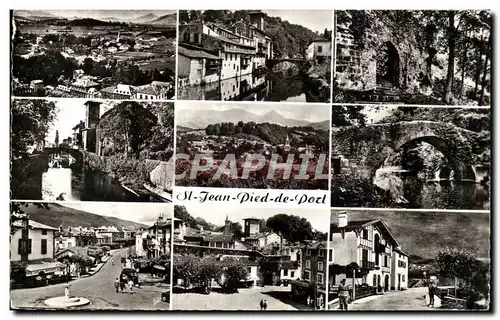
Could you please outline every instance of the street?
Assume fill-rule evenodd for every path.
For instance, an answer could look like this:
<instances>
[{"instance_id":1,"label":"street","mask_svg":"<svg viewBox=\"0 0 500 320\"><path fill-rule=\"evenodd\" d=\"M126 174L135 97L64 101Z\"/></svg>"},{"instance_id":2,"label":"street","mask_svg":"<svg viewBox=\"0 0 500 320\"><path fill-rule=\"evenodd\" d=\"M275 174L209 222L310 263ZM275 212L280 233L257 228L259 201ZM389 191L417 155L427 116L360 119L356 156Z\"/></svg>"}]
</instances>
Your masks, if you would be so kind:
<instances>
[{"instance_id":1,"label":"street","mask_svg":"<svg viewBox=\"0 0 500 320\"><path fill-rule=\"evenodd\" d=\"M209 295L194 293L188 293L172 294L173 310L260 310L260 303L261 299L267 300L267 310L280 310L284 311L297 310L313 310L311 308L296 302L291 299L290 294L290 287L271 286L257 287L245 289L239 289L239 292L234 294L225 294L212 291Z\"/></svg>"},{"instance_id":2,"label":"street","mask_svg":"<svg viewBox=\"0 0 500 320\"><path fill-rule=\"evenodd\" d=\"M440 306L440 299L435 295L435 307L427 307L429 300L427 287L419 287L417 288L412 288L402 291L390 291L383 295L372 296L355 301L348 306L349 310L379 311L383 310L390 311L414 311L412 310L421 311L425 310L432 311L438 311ZM338 304L333 304L335 305L329 306L329 310L338 310Z\"/></svg>"},{"instance_id":3,"label":"street","mask_svg":"<svg viewBox=\"0 0 500 320\"><path fill-rule=\"evenodd\" d=\"M81 310L89 309L94 310L98 309L131 310L169 310L169 303L161 302L161 292L167 291L169 287L158 287L154 285L141 285L141 288L134 287L133 294L123 292L115 293L114 280L120 275L121 267L120 259L128 252L128 247L117 252L113 257L115 264L111 264L111 259L102 267L100 271L90 277L77 279L70 282L70 295L89 299L91 303L87 306L77 309ZM12 308L46 308L43 301L49 298L60 296L64 296L65 283L35 288L11 290L10 295Z\"/></svg>"}]
</instances>

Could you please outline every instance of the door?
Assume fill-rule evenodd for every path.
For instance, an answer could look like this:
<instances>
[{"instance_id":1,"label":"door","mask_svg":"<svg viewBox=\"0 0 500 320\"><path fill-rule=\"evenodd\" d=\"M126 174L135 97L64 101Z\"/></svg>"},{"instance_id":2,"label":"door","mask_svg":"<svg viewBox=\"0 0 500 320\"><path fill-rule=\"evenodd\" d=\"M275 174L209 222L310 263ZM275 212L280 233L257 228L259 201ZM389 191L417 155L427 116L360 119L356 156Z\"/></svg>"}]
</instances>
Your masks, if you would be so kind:
<instances>
[{"instance_id":1,"label":"door","mask_svg":"<svg viewBox=\"0 0 500 320\"><path fill-rule=\"evenodd\" d=\"M389 291L389 275L387 275L385 276L384 285L384 291Z\"/></svg>"},{"instance_id":2,"label":"door","mask_svg":"<svg viewBox=\"0 0 500 320\"><path fill-rule=\"evenodd\" d=\"M397 290L401 290L401 274L398 274L398 281Z\"/></svg>"}]
</instances>

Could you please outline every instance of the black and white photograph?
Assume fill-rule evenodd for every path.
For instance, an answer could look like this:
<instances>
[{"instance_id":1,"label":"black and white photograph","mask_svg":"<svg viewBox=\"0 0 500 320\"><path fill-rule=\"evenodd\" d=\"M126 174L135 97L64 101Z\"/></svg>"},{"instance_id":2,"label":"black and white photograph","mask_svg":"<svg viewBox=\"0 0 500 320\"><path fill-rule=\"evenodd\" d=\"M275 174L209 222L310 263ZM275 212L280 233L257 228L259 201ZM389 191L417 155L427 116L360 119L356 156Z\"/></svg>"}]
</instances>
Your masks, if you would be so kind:
<instances>
[{"instance_id":1,"label":"black and white photograph","mask_svg":"<svg viewBox=\"0 0 500 320\"><path fill-rule=\"evenodd\" d=\"M373 102L427 105L490 105L491 101L492 29L493 25L492 14L489 10L352 10L344 11L335 11L335 34L336 44L333 98L333 103L368 103Z\"/></svg>"},{"instance_id":2,"label":"black and white photograph","mask_svg":"<svg viewBox=\"0 0 500 320\"><path fill-rule=\"evenodd\" d=\"M21 200L74 201L170 202L172 195L174 164L173 154L174 134L174 103L160 102L71 99L43 99L12 99L11 104L11 199Z\"/></svg>"},{"instance_id":3,"label":"black and white photograph","mask_svg":"<svg viewBox=\"0 0 500 320\"><path fill-rule=\"evenodd\" d=\"M313 210L307 209L244 209L239 206L227 206L192 204L186 206L174 206L173 272L172 305L174 310L214 310L225 311L248 310L265 311L324 310L326 299L326 261L328 222L329 217L328 209Z\"/></svg>"},{"instance_id":4,"label":"black and white photograph","mask_svg":"<svg viewBox=\"0 0 500 320\"><path fill-rule=\"evenodd\" d=\"M12 25L12 92L13 96L44 97L68 97L143 100L165 100L173 98L175 91L176 36L177 32L177 14L175 10L15 10L11 13Z\"/></svg>"},{"instance_id":5,"label":"black and white photograph","mask_svg":"<svg viewBox=\"0 0 500 320\"><path fill-rule=\"evenodd\" d=\"M491 128L490 109L482 107L461 108L443 107L400 107L387 105L332 106L331 191L332 207L412 208L435 209L463 209L490 210L491 170Z\"/></svg>"},{"instance_id":6,"label":"black and white photograph","mask_svg":"<svg viewBox=\"0 0 500 320\"><path fill-rule=\"evenodd\" d=\"M180 10L179 16L178 77L178 98L182 100L257 101L295 102L331 102L332 40L333 12L326 10Z\"/></svg>"},{"instance_id":7,"label":"black and white photograph","mask_svg":"<svg viewBox=\"0 0 500 320\"><path fill-rule=\"evenodd\" d=\"M196 102L178 101L176 105L176 169L175 186L272 189L313 190L328 190L329 143L330 109L324 105L286 105L235 103L221 103L201 104Z\"/></svg>"},{"instance_id":8,"label":"black and white photograph","mask_svg":"<svg viewBox=\"0 0 500 320\"><path fill-rule=\"evenodd\" d=\"M116 311L157 310L170 310L170 281L171 225L173 205L165 204L82 202L61 204L45 202L10 202L10 305L13 310L112 310Z\"/></svg>"},{"instance_id":9,"label":"black and white photograph","mask_svg":"<svg viewBox=\"0 0 500 320\"><path fill-rule=\"evenodd\" d=\"M490 212L483 212L381 211L353 210L342 211L332 210L329 240L329 249L328 310L379 311L463 311L467 310L486 311L490 309L491 264L490 255Z\"/></svg>"}]
</instances>

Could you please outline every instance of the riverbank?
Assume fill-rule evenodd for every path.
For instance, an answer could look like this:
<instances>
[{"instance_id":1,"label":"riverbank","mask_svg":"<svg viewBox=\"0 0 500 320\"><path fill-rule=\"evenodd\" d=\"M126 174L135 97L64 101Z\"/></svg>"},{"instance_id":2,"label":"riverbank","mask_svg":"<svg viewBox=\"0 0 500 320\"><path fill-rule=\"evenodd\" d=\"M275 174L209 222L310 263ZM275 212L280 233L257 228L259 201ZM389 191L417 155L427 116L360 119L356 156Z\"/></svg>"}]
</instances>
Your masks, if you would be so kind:
<instances>
[{"instance_id":1,"label":"riverbank","mask_svg":"<svg viewBox=\"0 0 500 320\"><path fill-rule=\"evenodd\" d=\"M309 67L305 73L307 78L308 90L307 94L310 96L312 101L323 102L330 102L331 92L331 62L329 61L319 64L315 64Z\"/></svg>"}]
</instances>

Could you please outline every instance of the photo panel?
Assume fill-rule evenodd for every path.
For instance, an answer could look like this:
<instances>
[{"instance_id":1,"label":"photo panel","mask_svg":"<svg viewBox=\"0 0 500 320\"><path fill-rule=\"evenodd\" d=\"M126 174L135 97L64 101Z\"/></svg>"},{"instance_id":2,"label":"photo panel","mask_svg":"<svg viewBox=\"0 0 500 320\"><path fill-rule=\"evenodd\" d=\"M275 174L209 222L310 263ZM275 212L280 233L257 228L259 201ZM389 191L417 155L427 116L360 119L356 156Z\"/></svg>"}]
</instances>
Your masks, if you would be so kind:
<instances>
[{"instance_id":1,"label":"photo panel","mask_svg":"<svg viewBox=\"0 0 500 320\"><path fill-rule=\"evenodd\" d=\"M329 119L330 111L327 105L288 105L231 103L202 103L179 101L176 105L176 186L270 189L311 190L328 190Z\"/></svg>"},{"instance_id":2,"label":"photo panel","mask_svg":"<svg viewBox=\"0 0 500 320\"><path fill-rule=\"evenodd\" d=\"M10 202L10 305L13 310L132 311L166 311L170 309L171 227L173 204L87 202Z\"/></svg>"},{"instance_id":3,"label":"photo panel","mask_svg":"<svg viewBox=\"0 0 500 320\"><path fill-rule=\"evenodd\" d=\"M491 10L335 10L336 27L335 36L336 43L333 99L333 103L388 103L426 105L475 105L486 106L491 104L492 29L493 25Z\"/></svg>"},{"instance_id":4,"label":"photo panel","mask_svg":"<svg viewBox=\"0 0 500 320\"><path fill-rule=\"evenodd\" d=\"M465 310L486 311L490 309L491 264L490 219L490 212L440 211L332 210L329 240L328 310L379 311L436 311Z\"/></svg>"},{"instance_id":5,"label":"photo panel","mask_svg":"<svg viewBox=\"0 0 500 320\"><path fill-rule=\"evenodd\" d=\"M481 107L460 108L454 107L417 107L386 105L346 105L332 107L331 168L331 207L403 208L485 210L490 210L491 174L491 112L489 108Z\"/></svg>"},{"instance_id":6,"label":"photo panel","mask_svg":"<svg viewBox=\"0 0 500 320\"><path fill-rule=\"evenodd\" d=\"M70 201L172 202L173 171L174 165L174 102L168 102L38 98L24 99L17 98L11 100L11 199L21 200Z\"/></svg>"},{"instance_id":7,"label":"photo panel","mask_svg":"<svg viewBox=\"0 0 500 320\"><path fill-rule=\"evenodd\" d=\"M177 10L13 10L11 14L12 26L12 92L13 96L38 97L93 98L135 100L165 100L174 98L177 31Z\"/></svg>"},{"instance_id":8,"label":"photo panel","mask_svg":"<svg viewBox=\"0 0 500 320\"><path fill-rule=\"evenodd\" d=\"M254 209L237 206L221 206L202 204L189 204L185 206L176 205L174 209L173 274L172 301L173 310L226 311L258 310L265 311L324 310L326 299L326 279L328 224L329 215L327 209Z\"/></svg>"},{"instance_id":9,"label":"photo panel","mask_svg":"<svg viewBox=\"0 0 500 320\"><path fill-rule=\"evenodd\" d=\"M252 101L300 102L330 102L331 96L332 27L332 11L326 10L180 10L179 15L178 78L178 99L185 100Z\"/></svg>"}]
</instances>

